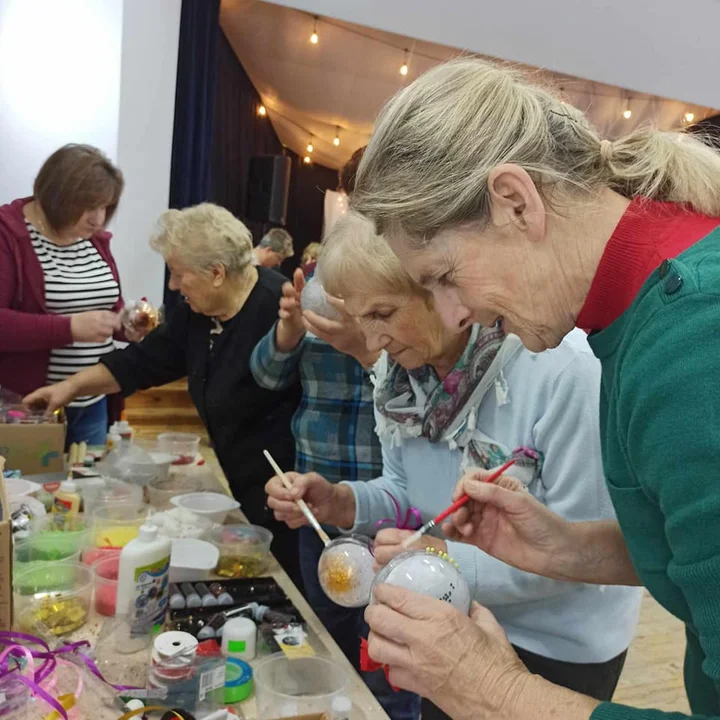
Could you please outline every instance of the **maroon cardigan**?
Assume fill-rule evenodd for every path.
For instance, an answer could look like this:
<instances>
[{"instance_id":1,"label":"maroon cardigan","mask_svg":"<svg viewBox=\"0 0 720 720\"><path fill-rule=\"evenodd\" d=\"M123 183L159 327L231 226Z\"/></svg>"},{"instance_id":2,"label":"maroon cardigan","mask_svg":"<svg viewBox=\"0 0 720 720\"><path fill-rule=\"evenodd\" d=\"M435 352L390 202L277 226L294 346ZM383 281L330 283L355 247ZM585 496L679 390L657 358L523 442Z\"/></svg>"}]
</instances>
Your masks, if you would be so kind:
<instances>
[{"instance_id":1,"label":"maroon cardigan","mask_svg":"<svg viewBox=\"0 0 720 720\"><path fill-rule=\"evenodd\" d=\"M51 349L64 347L73 343L70 317L48 313L45 300L45 290L43 270L33 248L22 209L33 198L24 198L0 207L0 385L24 395L46 384L49 359ZM116 264L109 247L110 233L101 230L89 239L108 265L119 286L119 276ZM123 308L122 295L113 309L118 312Z\"/></svg>"}]
</instances>

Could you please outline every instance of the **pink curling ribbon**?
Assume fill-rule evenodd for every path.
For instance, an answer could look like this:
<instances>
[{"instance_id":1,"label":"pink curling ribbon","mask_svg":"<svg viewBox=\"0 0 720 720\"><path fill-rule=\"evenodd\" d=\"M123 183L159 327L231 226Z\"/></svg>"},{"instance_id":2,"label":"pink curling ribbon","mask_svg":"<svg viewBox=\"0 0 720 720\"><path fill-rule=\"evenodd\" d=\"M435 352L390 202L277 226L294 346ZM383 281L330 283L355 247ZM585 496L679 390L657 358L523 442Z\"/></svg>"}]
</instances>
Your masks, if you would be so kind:
<instances>
[{"instance_id":1,"label":"pink curling ribbon","mask_svg":"<svg viewBox=\"0 0 720 720\"><path fill-rule=\"evenodd\" d=\"M396 498L387 490L383 490L390 498L394 506L396 513L396 519L388 518L380 520L375 523L375 527L379 529L383 525L390 523L394 523L395 528L403 530L416 530L423 525L421 513L416 507L410 507L403 517L400 505Z\"/></svg>"}]
</instances>

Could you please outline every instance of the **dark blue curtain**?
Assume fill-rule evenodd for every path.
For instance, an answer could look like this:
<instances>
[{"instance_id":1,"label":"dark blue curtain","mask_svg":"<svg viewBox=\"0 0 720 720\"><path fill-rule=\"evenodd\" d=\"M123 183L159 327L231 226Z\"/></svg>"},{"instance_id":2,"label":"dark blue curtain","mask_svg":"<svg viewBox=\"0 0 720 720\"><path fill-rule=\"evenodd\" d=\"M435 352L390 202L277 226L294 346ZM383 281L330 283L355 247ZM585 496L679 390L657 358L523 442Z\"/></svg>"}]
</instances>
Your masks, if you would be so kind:
<instances>
[{"instance_id":1,"label":"dark blue curtain","mask_svg":"<svg viewBox=\"0 0 720 720\"><path fill-rule=\"evenodd\" d=\"M217 48L217 70L212 162L212 201L229 209L246 224L252 232L256 243L268 226L248 221L246 216L247 188L250 160L254 155L286 154L292 161L286 228L294 238L295 256L283 264L282 271L289 276L299 263L302 251L307 244L321 239L324 210L324 194L327 189L336 189L338 182L337 172L321 165L304 165L301 158L282 146L269 118L257 116L260 97L224 34L220 31Z\"/></svg>"},{"instance_id":2,"label":"dark blue curtain","mask_svg":"<svg viewBox=\"0 0 720 720\"><path fill-rule=\"evenodd\" d=\"M169 203L171 208L182 208L211 199L211 160L217 63L216 58L219 30L220 0L183 0L182 4L179 43ZM164 300L168 316L180 300L178 293L170 291L168 287L168 273L166 268L166 278Z\"/></svg>"}]
</instances>

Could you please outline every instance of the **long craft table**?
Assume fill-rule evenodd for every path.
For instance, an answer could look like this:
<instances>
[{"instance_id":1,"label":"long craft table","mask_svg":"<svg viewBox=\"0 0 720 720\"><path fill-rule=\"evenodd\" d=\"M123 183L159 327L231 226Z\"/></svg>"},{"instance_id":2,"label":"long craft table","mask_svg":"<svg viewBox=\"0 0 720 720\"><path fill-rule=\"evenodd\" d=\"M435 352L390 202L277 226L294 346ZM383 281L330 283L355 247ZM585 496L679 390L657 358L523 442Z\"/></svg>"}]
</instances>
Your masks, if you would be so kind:
<instances>
[{"instance_id":1,"label":"long craft table","mask_svg":"<svg viewBox=\"0 0 720 720\"><path fill-rule=\"evenodd\" d=\"M349 680L348 695L354 704L350 720L388 720L388 717L287 574L273 558L267 574L274 578L300 613L305 621L309 641L318 656L328 657L346 672ZM148 652L138 653L136 657L132 655L122 655L107 651L98 657L98 664L109 681L119 685L144 686L148 660ZM106 708L107 692L98 693L95 700L92 692L87 691L88 697L82 698L79 709L83 720L116 720L121 714L117 710ZM87 624L71 636L63 639L71 641L88 640L95 647L106 620L92 611ZM254 696L235 706L238 716L247 720L269 720L257 717ZM215 478L204 484L206 489L220 491L225 488L224 478L217 477L218 473L214 470ZM32 720L46 718L48 707L42 703L35 703L37 707L33 709ZM237 510L227 522L247 522L241 512ZM27 479L47 483L48 477L36 476ZM97 691L100 686L96 683L92 683Z\"/></svg>"}]
</instances>

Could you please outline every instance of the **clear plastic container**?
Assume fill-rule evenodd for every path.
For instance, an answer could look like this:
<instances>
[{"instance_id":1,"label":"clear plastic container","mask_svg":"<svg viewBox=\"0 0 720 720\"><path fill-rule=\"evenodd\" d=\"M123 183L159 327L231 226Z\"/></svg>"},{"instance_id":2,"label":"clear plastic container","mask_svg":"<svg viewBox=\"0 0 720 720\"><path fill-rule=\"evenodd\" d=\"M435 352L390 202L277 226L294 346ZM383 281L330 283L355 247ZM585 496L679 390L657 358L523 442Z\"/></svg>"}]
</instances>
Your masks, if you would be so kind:
<instances>
[{"instance_id":1,"label":"clear plastic container","mask_svg":"<svg viewBox=\"0 0 720 720\"><path fill-rule=\"evenodd\" d=\"M139 445L131 442L124 441L114 446L102 462L97 464L97 469L104 475L135 485L146 487L158 474L158 466L149 453Z\"/></svg>"},{"instance_id":2,"label":"clear plastic container","mask_svg":"<svg viewBox=\"0 0 720 720\"><path fill-rule=\"evenodd\" d=\"M100 615L108 617L114 617L116 613L116 607L120 554L116 551L107 551L106 555L93 564L94 580L94 605L96 612Z\"/></svg>"},{"instance_id":3,"label":"clear plastic container","mask_svg":"<svg viewBox=\"0 0 720 720\"><path fill-rule=\"evenodd\" d=\"M131 540L137 537L140 528L150 514L150 506L143 504L113 504L96 508L93 513L92 521L91 546L95 548L120 550Z\"/></svg>"},{"instance_id":4,"label":"clear plastic container","mask_svg":"<svg viewBox=\"0 0 720 720\"><path fill-rule=\"evenodd\" d=\"M198 454L201 439L200 435L188 433L162 433L157 437L159 451L178 457L173 464L176 465L186 465L194 463Z\"/></svg>"},{"instance_id":5,"label":"clear plastic container","mask_svg":"<svg viewBox=\"0 0 720 720\"><path fill-rule=\"evenodd\" d=\"M143 503L143 491L142 487L109 477L81 479L76 481L82 495L85 514L90 517L97 508L107 505L118 504L128 504L135 505Z\"/></svg>"},{"instance_id":6,"label":"clear plastic container","mask_svg":"<svg viewBox=\"0 0 720 720\"><path fill-rule=\"evenodd\" d=\"M318 578L321 586L327 597L337 604L346 607L362 607L369 603L371 589L375 575L374 567L373 540L360 534L335 538L322 552L318 565Z\"/></svg>"},{"instance_id":7,"label":"clear plastic container","mask_svg":"<svg viewBox=\"0 0 720 720\"><path fill-rule=\"evenodd\" d=\"M40 567L32 568L16 575L13 580L15 606L14 610L16 621L22 631L34 634L46 629L52 634L58 636L72 632L83 626L88 618L93 582L92 569L79 563L47 563Z\"/></svg>"},{"instance_id":8,"label":"clear plastic container","mask_svg":"<svg viewBox=\"0 0 720 720\"><path fill-rule=\"evenodd\" d=\"M465 579L457 567L447 555L424 550L406 552L396 556L379 571L373 583L373 587L385 583L408 589L450 603L463 614L469 614L471 602L469 588ZM374 594L371 589L371 602L374 602Z\"/></svg>"},{"instance_id":9,"label":"clear plastic container","mask_svg":"<svg viewBox=\"0 0 720 720\"><path fill-rule=\"evenodd\" d=\"M336 663L328 659L316 656L289 659L284 653L276 653L257 663L254 668L254 683L256 696L257 714L258 718L293 718L305 715L326 713L331 712L333 701L337 697L347 695L348 676Z\"/></svg>"},{"instance_id":10,"label":"clear plastic container","mask_svg":"<svg viewBox=\"0 0 720 720\"><path fill-rule=\"evenodd\" d=\"M171 498L171 504L177 507L189 510L215 523L223 524L228 514L228 513L239 508L241 504L225 493L205 492L188 493Z\"/></svg>"},{"instance_id":11,"label":"clear plastic container","mask_svg":"<svg viewBox=\"0 0 720 720\"><path fill-rule=\"evenodd\" d=\"M49 515L37 518L33 521L31 534L25 538L15 542L15 562L20 564L39 561L46 562L65 560L78 556L88 545L90 534L89 522L84 514L78 514L73 516Z\"/></svg>"},{"instance_id":12,"label":"clear plastic container","mask_svg":"<svg viewBox=\"0 0 720 720\"><path fill-rule=\"evenodd\" d=\"M155 510L166 510L174 507L170 499L178 495L199 492L202 488L201 477L179 475L173 478L165 478L159 477L152 481L147 488L147 492L149 503Z\"/></svg>"},{"instance_id":13,"label":"clear plastic container","mask_svg":"<svg viewBox=\"0 0 720 720\"><path fill-rule=\"evenodd\" d=\"M216 573L225 578L250 578L262 575L267 569L270 559L270 547L274 535L268 530L262 527L253 525L227 525L213 532L210 537L220 553Z\"/></svg>"}]
</instances>

